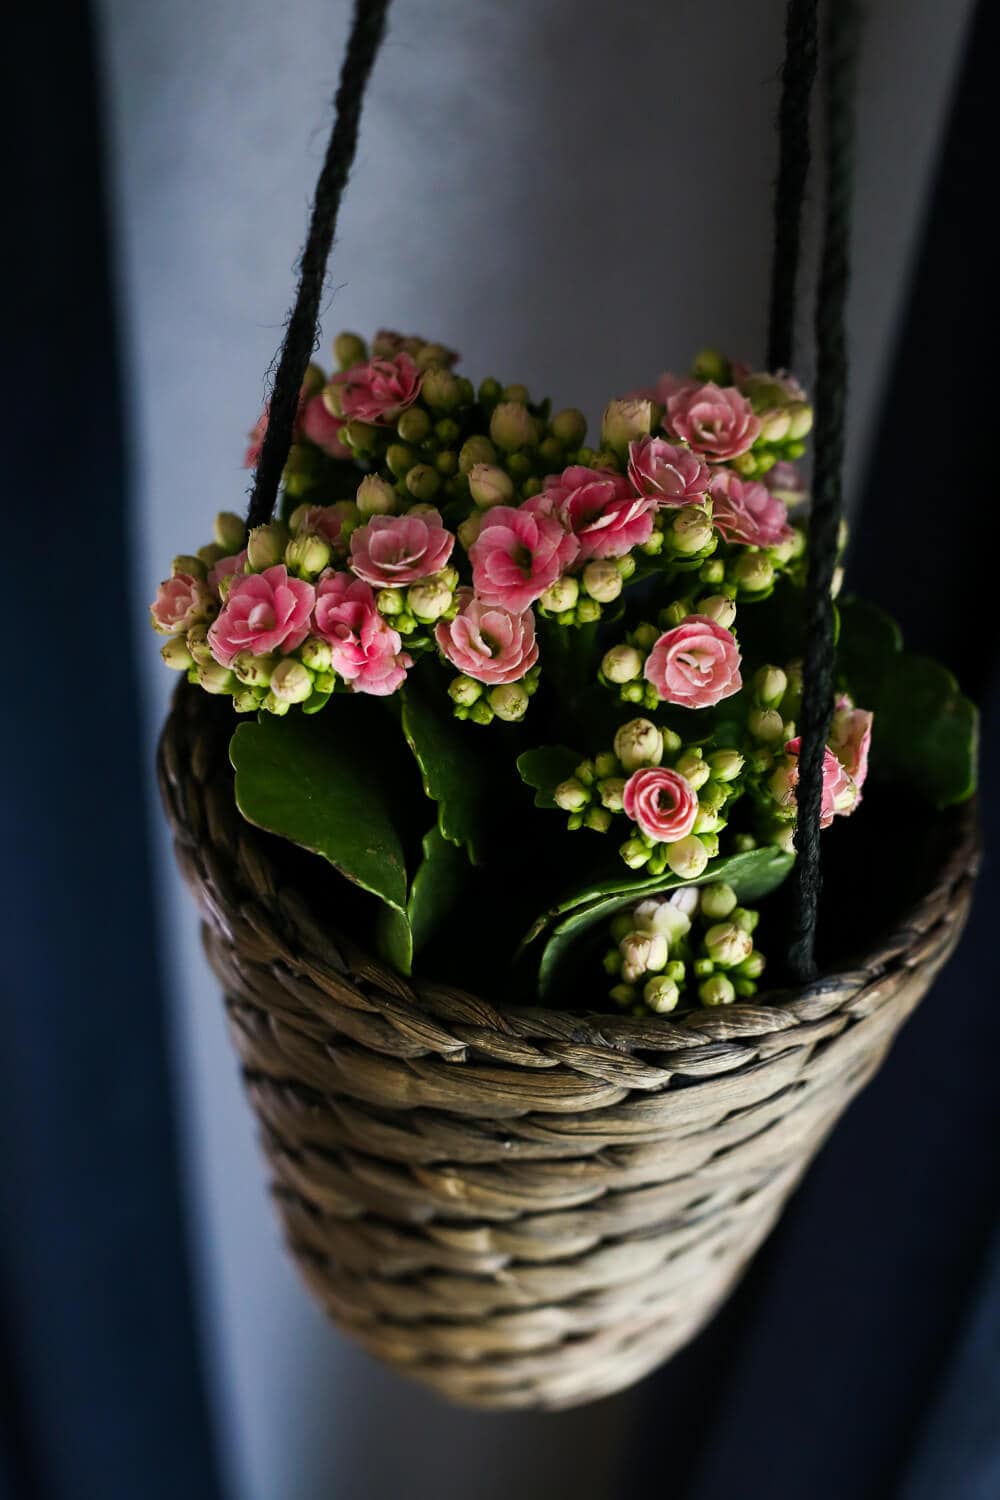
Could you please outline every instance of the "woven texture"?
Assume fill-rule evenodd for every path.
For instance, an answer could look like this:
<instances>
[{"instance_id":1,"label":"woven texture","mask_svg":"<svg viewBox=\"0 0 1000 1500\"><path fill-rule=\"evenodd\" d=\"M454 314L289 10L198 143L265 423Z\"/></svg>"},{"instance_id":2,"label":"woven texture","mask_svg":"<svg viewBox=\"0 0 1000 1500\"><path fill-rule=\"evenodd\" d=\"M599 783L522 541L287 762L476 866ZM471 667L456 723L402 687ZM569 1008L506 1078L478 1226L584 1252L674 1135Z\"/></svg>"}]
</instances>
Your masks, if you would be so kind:
<instances>
[{"instance_id":1,"label":"woven texture","mask_svg":"<svg viewBox=\"0 0 1000 1500\"><path fill-rule=\"evenodd\" d=\"M874 1074L901 1024L920 999L957 940L968 907L977 857L971 810L950 857L904 922L860 963L764 1003L645 1020L533 1008L498 1009L466 992L396 976L331 929L289 869L287 847L245 823L235 808L227 752L232 720L221 704L182 684L161 741L159 776L180 866L201 905L207 954L225 992L231 1029L261 1133L288 1242L309 1287L338 1324L373 1353L462 1403L499 1408L568 1406L597 1398L631 1383L691 1339L723 1300L774 1223L788 1195L848 1101Z\"/></svg>"}]
</instances>

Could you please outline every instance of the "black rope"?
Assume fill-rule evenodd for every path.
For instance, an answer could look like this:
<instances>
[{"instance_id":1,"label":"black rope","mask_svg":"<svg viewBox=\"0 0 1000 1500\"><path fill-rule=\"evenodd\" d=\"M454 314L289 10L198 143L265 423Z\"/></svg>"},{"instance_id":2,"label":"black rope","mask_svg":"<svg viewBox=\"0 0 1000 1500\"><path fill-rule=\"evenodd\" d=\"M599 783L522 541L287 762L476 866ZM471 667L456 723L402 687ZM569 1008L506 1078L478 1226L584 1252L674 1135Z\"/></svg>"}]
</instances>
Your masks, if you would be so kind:
<instances>
[{"instance_id":1,"label":"black rope","mask_svg":"<svg viewBox=\"0 0 1000 1500\"><path fill-rule=\"evenodd\" d=\"M809 559L805 603L804 691L799 728L801 735L797 796L796 865L793 878L793 926L788 964L799 983L812 978L816 971L814 951L820 886L820 821L824 751L832 713L835 663L834 616L831 587L836 564L842 508L842 480L848 376L845 312L850 275L850 233L854 147L854 96L857 67L860 11L857 0L829 0L824 35L825 206L815 325L817 354L813 497L809 531Z\"/></svg>"},{"instance_id":2,"label":"black rope","mask_svg":"<svg viewBox=\"0 0 1000 1500\"><path fill-rule=\"evenodd\" d=\"M355 156L364 92L385 32L385 22L390 0L356 0L351 30L336 95L334 123L316 190L307 237L299 265L299 283L283 341L269 405L268 423L254 479L246 521L250 528L267 522L272 514L291 444L302 382L314 348L320 303L340 202Z\"/></svg>"},{"instance_id":3,"label":"black rope","mask_svg":"<svg viewBox=\"0 0 1000 1500\"><path fill-rule=\"evenodd\" d=\"M767 368L773 371L792 367L796 314L796 290L801 251L801 229L804 199L810 164L810 102L817 64L817 0L789 0L786 13L785 40L785 60L782 71L782 90L778 117L779 157L774 202L774 242L771 281Z\"/></svg>"}]
</instances>

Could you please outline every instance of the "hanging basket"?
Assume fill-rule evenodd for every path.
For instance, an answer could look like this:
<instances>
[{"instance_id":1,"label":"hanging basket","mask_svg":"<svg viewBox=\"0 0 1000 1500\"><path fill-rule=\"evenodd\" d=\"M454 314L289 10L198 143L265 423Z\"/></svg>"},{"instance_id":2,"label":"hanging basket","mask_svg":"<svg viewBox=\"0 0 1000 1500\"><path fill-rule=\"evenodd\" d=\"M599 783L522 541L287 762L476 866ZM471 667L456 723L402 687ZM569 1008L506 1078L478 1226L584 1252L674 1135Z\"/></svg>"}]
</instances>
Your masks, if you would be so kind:
<instances>
[{"instance_id":1,"label":"hanging basket","mask_svg":"<svg viewBox=\"0 0 1000 1500\"><path fill-rule=\"evenodd\" d=\"M620 1019L579 1011L498 1008L456 989L398 977L329 926L317 881L302 881L296 850L246 824L236 809L227 751L233 716L222 703L185 684L179 690L160 745L159 778L181 868L201 906L208 957L222 985L248 1092L258 1118L288 1243L310 1289L339 1326L375 1355L459 1402L490 1408L571 1407L627 1386L693 1338L733 1287L838 1116L879 1067L897 1031L953 949L967 914L976 865L975 815L968 806L953 817L950 851L913 907L871 951L798 991L679 1019Z\"/></svg>"}]
</instances>

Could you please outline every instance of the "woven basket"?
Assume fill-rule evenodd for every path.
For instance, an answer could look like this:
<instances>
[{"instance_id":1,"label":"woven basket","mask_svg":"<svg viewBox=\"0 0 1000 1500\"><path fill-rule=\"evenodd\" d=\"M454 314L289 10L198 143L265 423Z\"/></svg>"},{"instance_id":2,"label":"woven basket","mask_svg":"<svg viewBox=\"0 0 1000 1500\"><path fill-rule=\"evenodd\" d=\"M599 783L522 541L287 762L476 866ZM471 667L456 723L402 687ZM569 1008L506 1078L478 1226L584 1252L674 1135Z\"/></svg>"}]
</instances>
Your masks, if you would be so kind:
<instances>
[{"instance_id":1,"label":"woven basket","mask_svg":"<svg viewBox=\"0 0 1000 1500\"><path fill-rule=\"evenodd\" d=\"M467 993L417 980L407 983L333 931L288 872L296 851L246 824L235 808L227 750L233 720L226 706L182 684L161 742L159 776L181 868L201 905L208 958L225 991L231 1028L260 1128L288 1241L309 1287L336 1322L374 1354L462 1403L498 1408L570 1406L626 1387L693 1337L725 1297L774 1223L787 1197L848 1101L873 1076L898 1030L954 947L969 905L977 851L973 815L957 818L952 853L903 922L858 964L770 1002L649 1021L526 1007L501 1011Z\"/></svg>"}]
</instances>

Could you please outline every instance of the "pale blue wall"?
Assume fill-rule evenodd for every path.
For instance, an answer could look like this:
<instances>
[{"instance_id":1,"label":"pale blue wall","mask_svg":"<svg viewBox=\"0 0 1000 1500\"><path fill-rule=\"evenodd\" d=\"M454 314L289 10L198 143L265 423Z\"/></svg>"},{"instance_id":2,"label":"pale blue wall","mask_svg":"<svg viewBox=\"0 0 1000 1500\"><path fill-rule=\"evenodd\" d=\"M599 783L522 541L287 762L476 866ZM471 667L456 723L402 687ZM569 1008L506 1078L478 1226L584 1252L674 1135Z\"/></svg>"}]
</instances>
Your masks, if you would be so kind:
<instances>
[{"instance_id":1,"label":"pale blue wall","mask_svg":"<svg viewBox=\"0 0 1000 1500\"><path fill-rule=\"evenodd\" d=\"M411 327L460 348L473 377L494 372L597 414L607 396L639 383L711 340L752 358L762 350L781 0L618 0L396 0L392 30L375 75L335 256L325 328ZM169 558L201 541L216 508L239 508L246 480L238 461L282 327L347 24L344 0L100 0L111 117L139 512L135 622L144 633L144 603ZM282 1252L212 978L201 957L193 908L176 881L164 843L160 873L176 1017L175 1042L205 1339L233 1500L410 1500L609 1496L630 1414L628 1399L557 1420L459 1416L376 1366L333 1332L307 1299ZM969 0L872 0L862 87L850 475L858 475L934 150ZM169 686L150 636L148 726L151 747Z\"/></svg>"}]
</instances>

